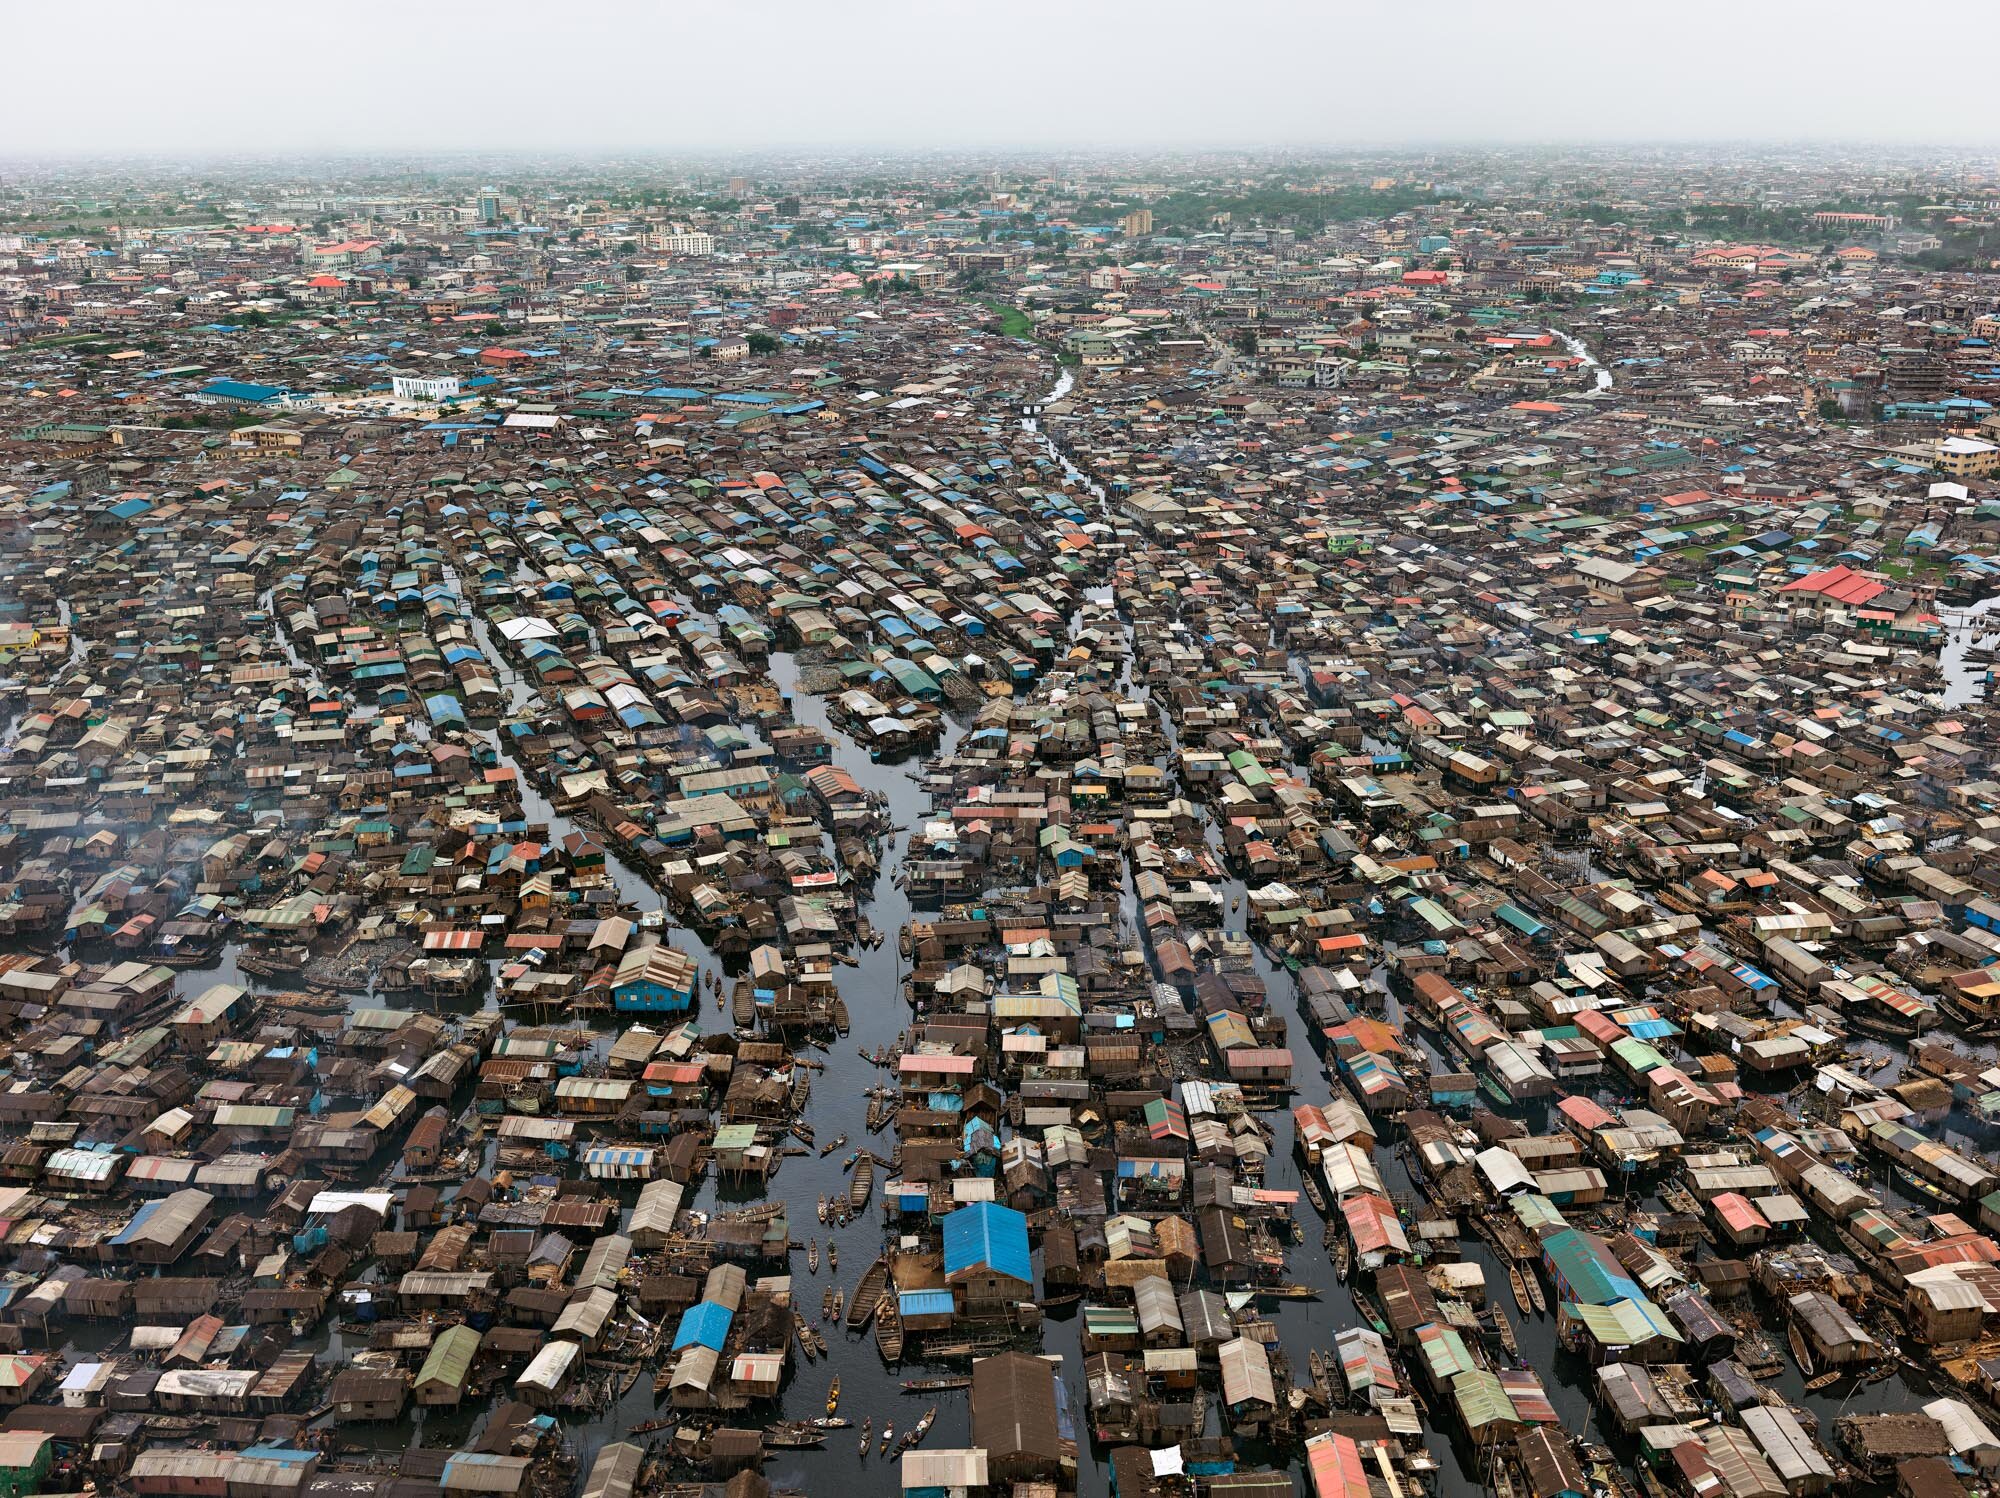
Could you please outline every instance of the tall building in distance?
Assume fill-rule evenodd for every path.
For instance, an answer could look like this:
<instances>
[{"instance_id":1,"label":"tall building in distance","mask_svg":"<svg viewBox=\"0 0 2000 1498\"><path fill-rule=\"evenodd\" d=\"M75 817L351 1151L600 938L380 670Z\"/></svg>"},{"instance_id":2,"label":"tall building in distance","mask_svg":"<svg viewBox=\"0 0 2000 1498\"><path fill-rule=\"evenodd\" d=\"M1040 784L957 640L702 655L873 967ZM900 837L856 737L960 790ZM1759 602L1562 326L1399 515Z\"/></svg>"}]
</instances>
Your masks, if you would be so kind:
<instances>
[{"instance_id":1,"label":"tall building in distance","mask_svg":"<svg viewBox=\"0 0 2000 1498\"><path fill-rule=\"evenodd\" d=\"M489 187L481 190L477 200L477 216L479 224L486 226L499 224L501 217L501 199L496 189Z\"/></svg>"},{"instance_id":2,"label":"tall building in distance","mask_svg":"<svg viewBox=\"0 0 2000 1498\"><path fill-rule=\"evenodd\" d=\"M1150 208L1139 208L1125 215L1121 221L1121 229L1127 238L1136 238L1151 234L1154 226L1154 217Z\"/></svg>"},{"instance_id":3,"label":"tall building in distance","mask_svg":"<svg viewBox=\"0 0 2000 1498\"><path fill-rule=\"evenodd\" d=\"M714 241L712 236L703 232L683 232L653 234L646 239L648 247L671 255L692 256L708 256L714 254Z\"/></svg>"}]
</instances>

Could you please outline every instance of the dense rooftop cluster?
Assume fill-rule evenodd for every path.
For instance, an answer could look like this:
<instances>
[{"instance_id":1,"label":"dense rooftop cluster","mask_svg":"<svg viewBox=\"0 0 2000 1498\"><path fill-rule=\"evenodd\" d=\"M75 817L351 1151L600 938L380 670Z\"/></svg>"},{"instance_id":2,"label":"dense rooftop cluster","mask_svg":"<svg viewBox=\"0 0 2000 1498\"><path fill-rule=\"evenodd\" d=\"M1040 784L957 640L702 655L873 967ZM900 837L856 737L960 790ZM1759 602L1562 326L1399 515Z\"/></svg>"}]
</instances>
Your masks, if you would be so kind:
<instances>
[{"instance_id":1,"label":"dense rooftop cluster","mask_svg":"<svg viewBox=\"0 0 2000 1498\"><path fill-rule=\"evenodd\" d=\"M1546 160L1380 159L606 173L496 166L498 180L21 177L0 202L0 1484L210 1498L762 1494L840 1482L931 1495L1396 1498L1806 1498L1840 1484L1954 1498L2000 1469L2000 724L1987 703L2000 520L2000 278L1987 251L2000 191L1973 170L1914 163Z\"/></svg>"}]
</instances>

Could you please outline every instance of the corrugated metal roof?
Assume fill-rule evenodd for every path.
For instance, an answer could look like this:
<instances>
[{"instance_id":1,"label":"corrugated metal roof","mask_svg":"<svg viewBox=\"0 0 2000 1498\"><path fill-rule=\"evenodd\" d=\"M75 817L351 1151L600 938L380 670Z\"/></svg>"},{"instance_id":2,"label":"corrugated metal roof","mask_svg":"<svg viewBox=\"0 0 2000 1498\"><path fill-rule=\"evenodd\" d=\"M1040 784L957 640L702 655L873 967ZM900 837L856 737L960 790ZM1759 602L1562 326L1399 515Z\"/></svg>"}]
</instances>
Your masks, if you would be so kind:
<instances>
[{"instance_id":1,"label":"corrugated metal roof","mask_svg":"<svg viewBox=\"0 0 2000 1498\"><path fill-rule=\"evenodd\" d=\"M899 1312L903 1317L949 1315L954 1314L955 1304L951 1291L943 1289L900 1291L898 1298Z\"/></svg>"},{"instance_id":2,"label":"corrugated metal roof","mask_svg":"<svg viewBox=\"0 0 2000 1498\"><path fill-rule=\"evenodd\" d=\"M1031 1284L1033 1275L1025 1215L1018 1211L990 1202L979 1202L947 1215L943 1225L944 1262L947 1275L982 1266Z\"/></svg>"},{"instance_id":3,"label":"corrugated metal roof","mask_svg":"<svg viewBox=\"0 0 2000 1498\"><path fill-rule=\"evenodd\" d=\"M982 1448L911 1450L903 1454L900 1471L901 1491L979 1489L988 1486L988 1452Z\"/></svg>"},{"instance_id":4,"label":"corrugated metal roof","mask_svg":"<svg viewBox=\"0 0 2000 1498\"><path fill-rule=\"evenodd\" d=\"M1473 1369L1456 1375L1450 1382L1451 1392L1467 1430L1477 1436L1490 1425L1519 1423L1515 1408L1500 1380L1492 1373L1483 1369Z\"/></svg>"},{"instance_id":5,"label":"corrugated metal roof","mask_svg":"<svg viewBox=\"0 0 2000 1498\"><path fill-rule=\"evenodd\" d=\"M446 1329L435 1340L418 1376L418 1384L438 1382L454 1387L463 1388L482 1340L480 1333L469 1326L456 1325Z\"/></svg>"},{"instance_id":6,"label":"corrugated metal roof","mask_svg":"<svg viewBox=\"0 0 2000 1498\"><path fill-rule=\"evenodd\" d=\"M89 1182L102 1182L110 1179L124 1157L114 1152L72 1148L53 1151L46 1162L45 1169L47 1173Z\"/></svg>"},{"instance_id":7,"label":"corrugated metal roof","mask_svg":"<svg viewBox=\"0 0 2000 1498\"><path fill-rule=\"evenodd\" d=\"M578 1344L566 1341L551 1341L543 1345L517 1380L516 1384L552 1390L559 1388L572 1367L582 1354Z\"/></svg>"},{"instance_id":8,"label":"corrugated metal roof","mask_svg":"<svg viewBox=\"0 0 2000 1498\"><path fill-rule=\"evenodd\" d=\"M582 1498L630 1498L644 1464L645 1452L640 1446L627 1442L615 1442L600 1450L584 1486Z\"/></svg>"},{"instance_id":9,"label":"corrugated metal roof","mask_svg":"<svg viewBox=\"0 0 2000 1498\"><path fill-rule=\"evenodd\" d=\"M1370 1490L1367 1471L1356 1443L1351 1437L1328 1431L1314 1436L1306 1442L1306 1458L1308 1471L1317 1498L1369 1498Z\"/></svg>"},{"instance_id":10,"label":"corrugated metal roof","mask_svg":"<svg viewBox=\"0 0 2000 1498\"><path fill-rule=\"evenodd\" d=\"M728 1308L712 1301L703 1301L684 1310L671 1347L677 1351L694 1343L719 1351L724 1345L733 1316Z\"/></svg>"},{"instance_id":11,"label":"corrugated metal roof","mask_svg":"<svg viewBox=\"0 0 2000 1498\"><path fill-rule=\"evenodd\" d=\"M1252 1402L1276 1406L1276 1393L1267 1353L1262 1343L1243 1337L1222 1344L1218 1351L1225 1400L1231 1407Z\"/></svg>"},{"instance_id":12,"label":"corrugated metal roof","mask_svg":"<svg viewBox=\"0 0 2000 1498\"><path fill-rule=\"evenodd\" d=\"M519 1489L532 1462L530 1458L460 1451L447 1458L440 1480L446 1491L514 1493Z\"/></svg>"}]
</instances>

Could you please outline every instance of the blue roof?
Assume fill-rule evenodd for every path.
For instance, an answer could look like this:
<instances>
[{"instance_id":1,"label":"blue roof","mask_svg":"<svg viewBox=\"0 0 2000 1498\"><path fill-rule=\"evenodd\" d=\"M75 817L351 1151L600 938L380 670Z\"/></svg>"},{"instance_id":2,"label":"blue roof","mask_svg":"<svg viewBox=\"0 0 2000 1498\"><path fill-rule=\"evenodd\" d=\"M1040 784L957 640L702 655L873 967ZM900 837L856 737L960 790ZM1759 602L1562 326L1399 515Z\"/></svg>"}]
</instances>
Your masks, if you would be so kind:
<instances>
[{"instance_id":1,"label":"blue roof","mask_svg":"<svg viewBox=\"0 0 2000 1498\"><path fill-rule=\"evenodd\" d=\"M247 1449L242 1453L247 1457L293 1465L309 1464L322 1455L320 1452L260 1444Z\"/></svg>"},{"instance_id":2,"label":"blue roof","mask_svg":"<svg viewBox=\"0 0 2000 1498\"><path fill-rule=\"evenodd\" d=\"M123 1246L132 1242L145 1226L151 1217L166 1205L163 1199L144 1203L125 1228L112 1238L113 1246Z\"/></svg>"},{"instance_id":3,"label":"blue roof","mask_svg":"<svg viewBox=\"0 0 2000 1498\"><path fill-rule=\"evenodd\" d=\"M953 1296L948 1289L903 1291L899 1293L899 1311L902 1317L919 1316L952 1315L955 1308Z\"/></svg>"},{"instance_id":4,"label":"blue roof","mask_svg":"<svg viewBox=\"0 0 2000 1498\"><path fill-rule=\"evenodd\" d=\"M970 1205L949 1214L943 1221L944 1264L947 1275L970 1269L985 1267L1031 1284L1033 1276L1025 1214L989 1201Z\"/></svg>"},{"instance_id":5,"label":"blue roof","mask_svg":"<svg viewBox=\"0 0 2000 1498\"><path fill-rule=\"evenodd\" d=\"M1542 1243L1545 1256L1563 1280L1570 1295L1583 1304L1608 1305L1620 1299L1642 1300L1644 1292L1626 1273L1601 1240L1571 1228L1563 1228L1545 1237Z\"/></svg>"},{"instance_id":6,"label":"blue roof","mask_svg":"<svg viewBox=\"0 0 2000 1498\"><path fill-rule=\"evenodd\" d=\"M724 1346L732 1319L732 1313L727 1307L712 1301L702 1301L684 1311L674 1336L673 1349L677 1351L696 1342L719 1352Z\"/></svg>"},{"instance_id":7,"label":"blue roof","mask_svg":"<svg viewBox=\"0 0 2000 1498\"><path fill-rule=\"evenodd\" d=\"M213 380L198 393L203 395L259 403L271 401L286 393L283 387L251 383L229 379Z\"/></svg>"}]
</instances>

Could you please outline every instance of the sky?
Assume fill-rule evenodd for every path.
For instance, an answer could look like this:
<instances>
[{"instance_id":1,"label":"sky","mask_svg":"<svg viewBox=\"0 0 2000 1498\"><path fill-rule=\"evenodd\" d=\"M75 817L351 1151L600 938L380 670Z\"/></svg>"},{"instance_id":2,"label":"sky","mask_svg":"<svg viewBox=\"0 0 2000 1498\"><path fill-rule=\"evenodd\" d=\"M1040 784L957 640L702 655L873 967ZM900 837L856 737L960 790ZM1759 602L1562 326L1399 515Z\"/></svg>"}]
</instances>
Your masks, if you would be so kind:
<instances>
[{"instance_id":1,"label":"sky","mask_svg":"<svg viewBox=\"0 0 2000 1498\"><path fill-rule=\"evenodd\" d=\"M1910 8L1911 30L1872 0L1684 0L1664 6L1554 0L1428 0L1423 5L1343 0L985 0L818 0L685 4L667 0L341 0L319 5L221 0L106 0L95 7L7 5L8 82L0 92L0 157L540 150L681 154L772 149L1342 147L1401 144L1781 140L1985 145L2000 142L2000 101L1981 71L1937 67L1956 45L1977 54L1989 43L1992 0L1926 0Z\"/></svg>"}]
</instances>

